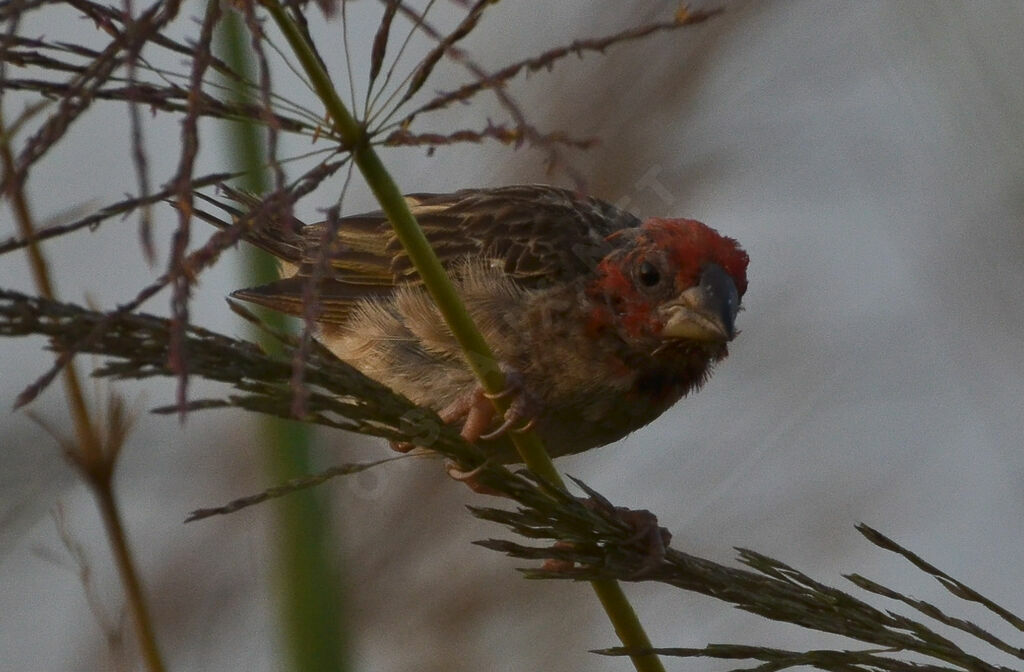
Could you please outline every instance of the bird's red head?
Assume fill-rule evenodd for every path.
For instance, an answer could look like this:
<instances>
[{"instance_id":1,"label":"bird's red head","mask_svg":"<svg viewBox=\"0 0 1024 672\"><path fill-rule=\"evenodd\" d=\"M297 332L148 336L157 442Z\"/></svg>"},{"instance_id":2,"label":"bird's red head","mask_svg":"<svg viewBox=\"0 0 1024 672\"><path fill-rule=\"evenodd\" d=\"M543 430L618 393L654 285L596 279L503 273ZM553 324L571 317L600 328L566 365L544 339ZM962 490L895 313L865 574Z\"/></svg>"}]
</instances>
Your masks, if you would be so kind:
<instances>
[{"instance_id":1,"label":"bird's red head","mask_svg":"<svg viewBox=\"0 0 1024 672\"><path fill-rule=\"evenodd\" d=\"M618 231L608 239L618 248L600 262L595 280L588 289L588 296L594 301L593 328L615 328L623 337L631 340L663 342L697 342L722 345L735 336L734 320L747 285L746 272L749 258L736 241L695 220L650 218L637 228Z\"/></svg>"}]
</instances>

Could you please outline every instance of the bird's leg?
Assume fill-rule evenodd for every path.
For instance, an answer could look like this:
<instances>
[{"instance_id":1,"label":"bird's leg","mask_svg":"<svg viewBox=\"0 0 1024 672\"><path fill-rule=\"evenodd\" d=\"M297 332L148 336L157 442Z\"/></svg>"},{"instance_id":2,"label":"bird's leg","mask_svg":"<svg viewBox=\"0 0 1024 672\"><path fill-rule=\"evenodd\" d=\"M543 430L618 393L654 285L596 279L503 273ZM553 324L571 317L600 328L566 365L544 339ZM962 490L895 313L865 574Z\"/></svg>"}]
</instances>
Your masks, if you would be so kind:
<instances>
[{"instance_id":1,"label":"bird's leg","mask_svg":"<svg viewBox=\"0 0 1024 672\"><path fill-rule=\"evenodd\" d=\"M493 419L495 412L493 405L481 387L477 386L470 392L457 398L448 405L439 411L438 415L445 423L450 424L462 420L463 422L460 434L465 440L471 443L475 443L482 437Z\"/></svg>"},{"instance_id":2,"label":"bird's leg","mask_svg":"<svg viewBox=\"0 0 1024 672\"><path fill-rule=\"evenodd\" d=\"M462 471L452 460L446 460L445 465L445 470L449 477L464 484L474 492L478 494L494 496L505 496L505 494L499 491L482 484L479 480L479 476L489 463L486 461L477 467L468 471Z\"/></svg>"},{"instance_id":3,"label":"bird's leg","mask_svg":"<svg viewBox=\"0 0 1024 672\"><path fill-rule=\"evenodd\" d=\"M489 441L499 437L509 431L524 431L532 427L540 405L525 389L522 376L515 370L504 367L507 384L506 389L497 394L488 394L478 384L469 392L458 397L438 412L439 418L446 424L462 423L461 436L470 443L476 443L481 440ZM449 460L445 465L446 473L455 480L463 482L476 493L495 495L501 494L483 485L476 479L484 465L468 471L461 470ZM511 404L500 425L495 430L487 431L494 422L496 414L493 399L512 397ZM403 441L391 441L390 445L393 450L406 454L417 447L414 443ZM516 426L525 421L523 428Z\"/></svg>"},{"instance_id":4,"label":"bird's leg","mask_svg":"<svg viewBox=\"0 0 1024 672\"><path fill-rule=\"evenodd\" d=\"M480 394L492 401L499 399L511 398L511 402L500 425L489 433L482 434L478 437L485 440L495 439L509 431L522 432L528 431L534 427L541 408L541 401L530 392L526 386L524 378L518 370L502 367L505 374L506 388L497 394L489 394L480 390ZM494 412L492 403L491 408L491 416L493 419Z\"/></svg>"},{"instance_id":5,"label":"bird's leg","mask_svg":"<svg viewBox=\"0 0 1024 672\"><path fill-rule=\"evenodd\" d=\"M452 424L462 419L463 425L460 434L464 439L471 443L475 443L481 438L485 438L485 431L490 425L495 414L493 404L480 386L476 386L472 392L458 397L438 412L440 419L446 424ZM413 443L391 441L390 446L396 451L406 453L415 447Z\"/></svg>"},{"instance_id":6,"label":"bird's leg","mask_svg":"<svg viewBox=\"0 0 1024 672\"><path fill-rule=\"evenodd\" d=\"M477 384L471 392L457 398L437 413L443 421L450 424L462 419L461 436L470 443L476 443L481 440L489 441L497 438L510 431L526 431L534 426L541 405L534 395L527 390L522 374L511 368L502 367L505 372L506 388L501 392L494 394L487 393ZM493 424L496 414L493 400L511 398L511 403L498 427L490 431L486 431Z\"/></svg>"},{"instance_id":7,"label":"bird's leg","mask_svg":"<svg viewBox=\"0 0 1024 672\"><path fill-rule=\"evenodd\" d=\"M488 441L498 438L509 431L525 431L533 427L541 404L526 390L522 375L514 369L503 367L506 380L506 388L498 394L488 394L479 384L470 392L456 399L439 412L439 416L445 423L453 423L462 420L461 436L469 442L476 443L481 440ZM466 472L459 469L450 461L446 466L446 471L453 479L466 483L475 493L495 495L499 493L480 484L476 478L483 466ZM493 401L497 399L511 397L511 403L498 427L490 431L486 431L494 422L496 413Z\"/></svg>"},{"instance_id":8,"label":"bird's leg","mask_svg":"<svg viewBox=\"0 0 1024 672\"><path fill-rule=\"evenodd\" d=\"M481 387L477 386L468 394L458 398L439 412L439 416L445 423L453 423L463 418L463 424L460 435L470 443L474 443L484 436L484 432L491 423L495 413L494 406ZM498 495L497 492L481 484L477 478L484 467L486 463L468 471L460 470L453 461L447 460L444 468L449 477L464 484L478 494Z\"/></svg>"},{"instance_id":9,"label":"bird's leg","mask_svg":"<svg viewBox=\"0 0 1024 672\"><path fill-rule=\"evenodd\" d=\"M479 389L473 393L460 396L437 413L444 424L450 424L462 418L466 418L460 435L468 441L475 442L490 423L493 415L493 406ZM394 450L401 453L407 453L417 447L414 443L407 441L390 441L389 445Z\"/></svg>"}]
</instances>

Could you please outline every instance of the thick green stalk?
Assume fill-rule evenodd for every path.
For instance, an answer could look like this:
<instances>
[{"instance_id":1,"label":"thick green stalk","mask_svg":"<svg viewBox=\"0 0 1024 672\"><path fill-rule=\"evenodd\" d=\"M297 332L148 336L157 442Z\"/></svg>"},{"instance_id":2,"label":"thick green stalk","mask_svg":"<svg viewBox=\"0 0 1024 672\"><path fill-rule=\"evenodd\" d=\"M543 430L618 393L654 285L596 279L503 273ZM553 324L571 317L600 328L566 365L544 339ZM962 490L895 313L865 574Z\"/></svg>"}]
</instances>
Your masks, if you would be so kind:
<instances>
[{"instance_id":1,"label":"thick green stalk","mask_svg":"<svg viewBox=\"0 0 1024 672\"><path fill-rule=\"evenodd\" d=\"M493 353L471 318L395 183L368 140L364 127L357 122L341 100L330 79L301 33L277 0L262 0L264 5L286 38L330 116L336 129L350 149L354 160L392 224L400 241L465 354L468 362L486 392L496 394L505 390L506 381ZM651 643L617 581L604 580L591 583L624 646L637 649L651 649ZM533 432L513 432L509 433L526 466L536 474L564 489L564 484L538 436ZM664 668L655 654L633 656L632 660L638 672L663 672ZM498 397L494 403L502 414L508 409L509 400Z\"/></svg>"},{"instance_id":2,"label":"thick green stalk","mask_svg":"<svg viewBox=\"0 0 1024 672\"><path fill-rule=\"evenodd\" d=\"M338 572L338 551L336 537L329 515L326 492L307 489L277 502L274 541L277 605L282 637L289 661L285 669L307 672L340 672L349 668L343 598ZM310 458L311 431L303 424L268 418L262 421L266 427L267 468L273 482L282 482L315 471ZM242 187L258 192L266 189L264 164L265 153L258 125L240 122L232 125L232 135L228 138L229 155L236 168L246 170L248 175ZM254 80L248 45L250 37L237 13L226 13L219 40L227 61L238 72L247 73L247 79ZM277 278L276 263L270 255L257 251L246 266L246 284L260 284ZM265 318L279 329L287 328L281 315L268 313ZM278 343L267 338L263 346L273 350ZM244 92L235 90L234 96L241 99Z\"/></svg>"}]
</instances>

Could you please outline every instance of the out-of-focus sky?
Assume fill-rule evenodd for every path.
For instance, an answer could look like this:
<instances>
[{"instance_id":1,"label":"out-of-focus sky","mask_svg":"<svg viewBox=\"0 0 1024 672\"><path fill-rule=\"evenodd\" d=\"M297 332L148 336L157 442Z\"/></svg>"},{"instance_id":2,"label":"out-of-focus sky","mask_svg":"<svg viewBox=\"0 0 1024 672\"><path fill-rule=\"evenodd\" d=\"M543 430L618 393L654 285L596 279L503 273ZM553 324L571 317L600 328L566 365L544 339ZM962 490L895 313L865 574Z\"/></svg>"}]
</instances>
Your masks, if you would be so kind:
<instances>
[{"instance_id":1,"label":"out-of-focus sky","mask_svg":"<svg viewBox=\"0 0 1024 672\"><path fill-rule=\"evenodd\" d=\"M1024 517L1024 300L1024 6L1017 2L793 2L727 3L727 13L696 29L672 32L516 80L510 91L540 128L601 137L601 145L572 159L593 194L645 215L695 217L742 241L751 256L750 284L732 353L704 390L619 444L558 461L563 471L581 478L618 504L654 510L682 550L728 562L736 545L760 550L836 584L844 571L890 581L921 598L953 606L939 588L858 537L852 526L868 522L1017 613L1024 612L1021 521ZM482 668L624 670L626 663L585 653L616 642L585 586L526 583L512 570L519 564L469 544L500 532L469 517L462 505L479 500L447 480L436 462L402 463L333 487L343 544L337 552L359 626L354 641L357 670ZM259 508L200 524L181 525L185 512L266 487L250 416L198 413L185 424L143 411L173 399L171 382L123 387L145 396L117 482L172 669L278 670L268 585L267 512ZM113 658L47 511L60 500L71 532L91 556L91 588L114 620L122 602L91 500L63 464L50 437L20 413L0 417L0 671L100 669ZM494 6L465 47L491 69L575 39L666 16L673 8L658 1L616 6L572 1L544 8L509 2ZM30 192L39 219L59 216L69 206L95 207L133 191L122 116L91 114L34 177ZM731 641L793 648L822 642L794 628L771 627L710 600L653 585L627 587L656 645L689 646ZM133 219L48 245L62 297L114 306L154 274L139 258ZM567 181L545 173L540 152L488 147L385 152L384 159L407 191L440 191L517 182ZM196 292L194 322L227 333L244 333L222 302L238 282L228 262L204 275ZM0 342L0 404L6 404L46 366L40 341ZM177 161L176 125L157 114L146 126L155 172L164 178ZM382 445L324 433L321 451L325 464L383 453ZM481 127L501 110L487 102L444 114L422 129ZM21 257L0 257L0 287L31 288ZM57 385L32 408L60 427L63 420ZM352 3L353 25L376 25L376 3ZM469 76L450 64L431 87L450 89ZM54 16L46 30L93 30L89 22ZM345 205L350 213L373 206L359 184ZM202 170L219 170L221 158L211 142L202 155ZM325 58L337 75L343 72L342 51L326 49ZM460 10L442 2L438 22ZM2 209L0 238L14 227ZM164 211L158 238L174 224ZM165 294L149 310L165 312Z\"/></svg>"}]
</instances>

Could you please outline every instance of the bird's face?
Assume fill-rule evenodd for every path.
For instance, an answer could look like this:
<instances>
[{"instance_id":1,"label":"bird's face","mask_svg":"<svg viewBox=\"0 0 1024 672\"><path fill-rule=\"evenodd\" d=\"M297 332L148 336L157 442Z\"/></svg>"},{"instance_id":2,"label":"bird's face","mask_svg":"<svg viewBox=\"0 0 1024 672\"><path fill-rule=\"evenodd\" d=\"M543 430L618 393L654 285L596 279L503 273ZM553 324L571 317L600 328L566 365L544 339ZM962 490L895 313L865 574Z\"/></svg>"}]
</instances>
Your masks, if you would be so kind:
<instances>
[{"instance_id":1,"label":"bird's face","mask_svg":"<svg viewBox=\"0 0 1024 672\"><path fill-rule=\"evenodd\" d=\"M597 328L614 328L625 343L649 351L678 348L724 354L724 345L736 335L735 320L747 284L746 273L748 257L735 240L721 235L700 222L682 219L647 219L640 228L619 231L609 239L618 248L600 262L596 278L588 288L588 296L594 303L593 323Z\"/></svg>"}]
</instances>

